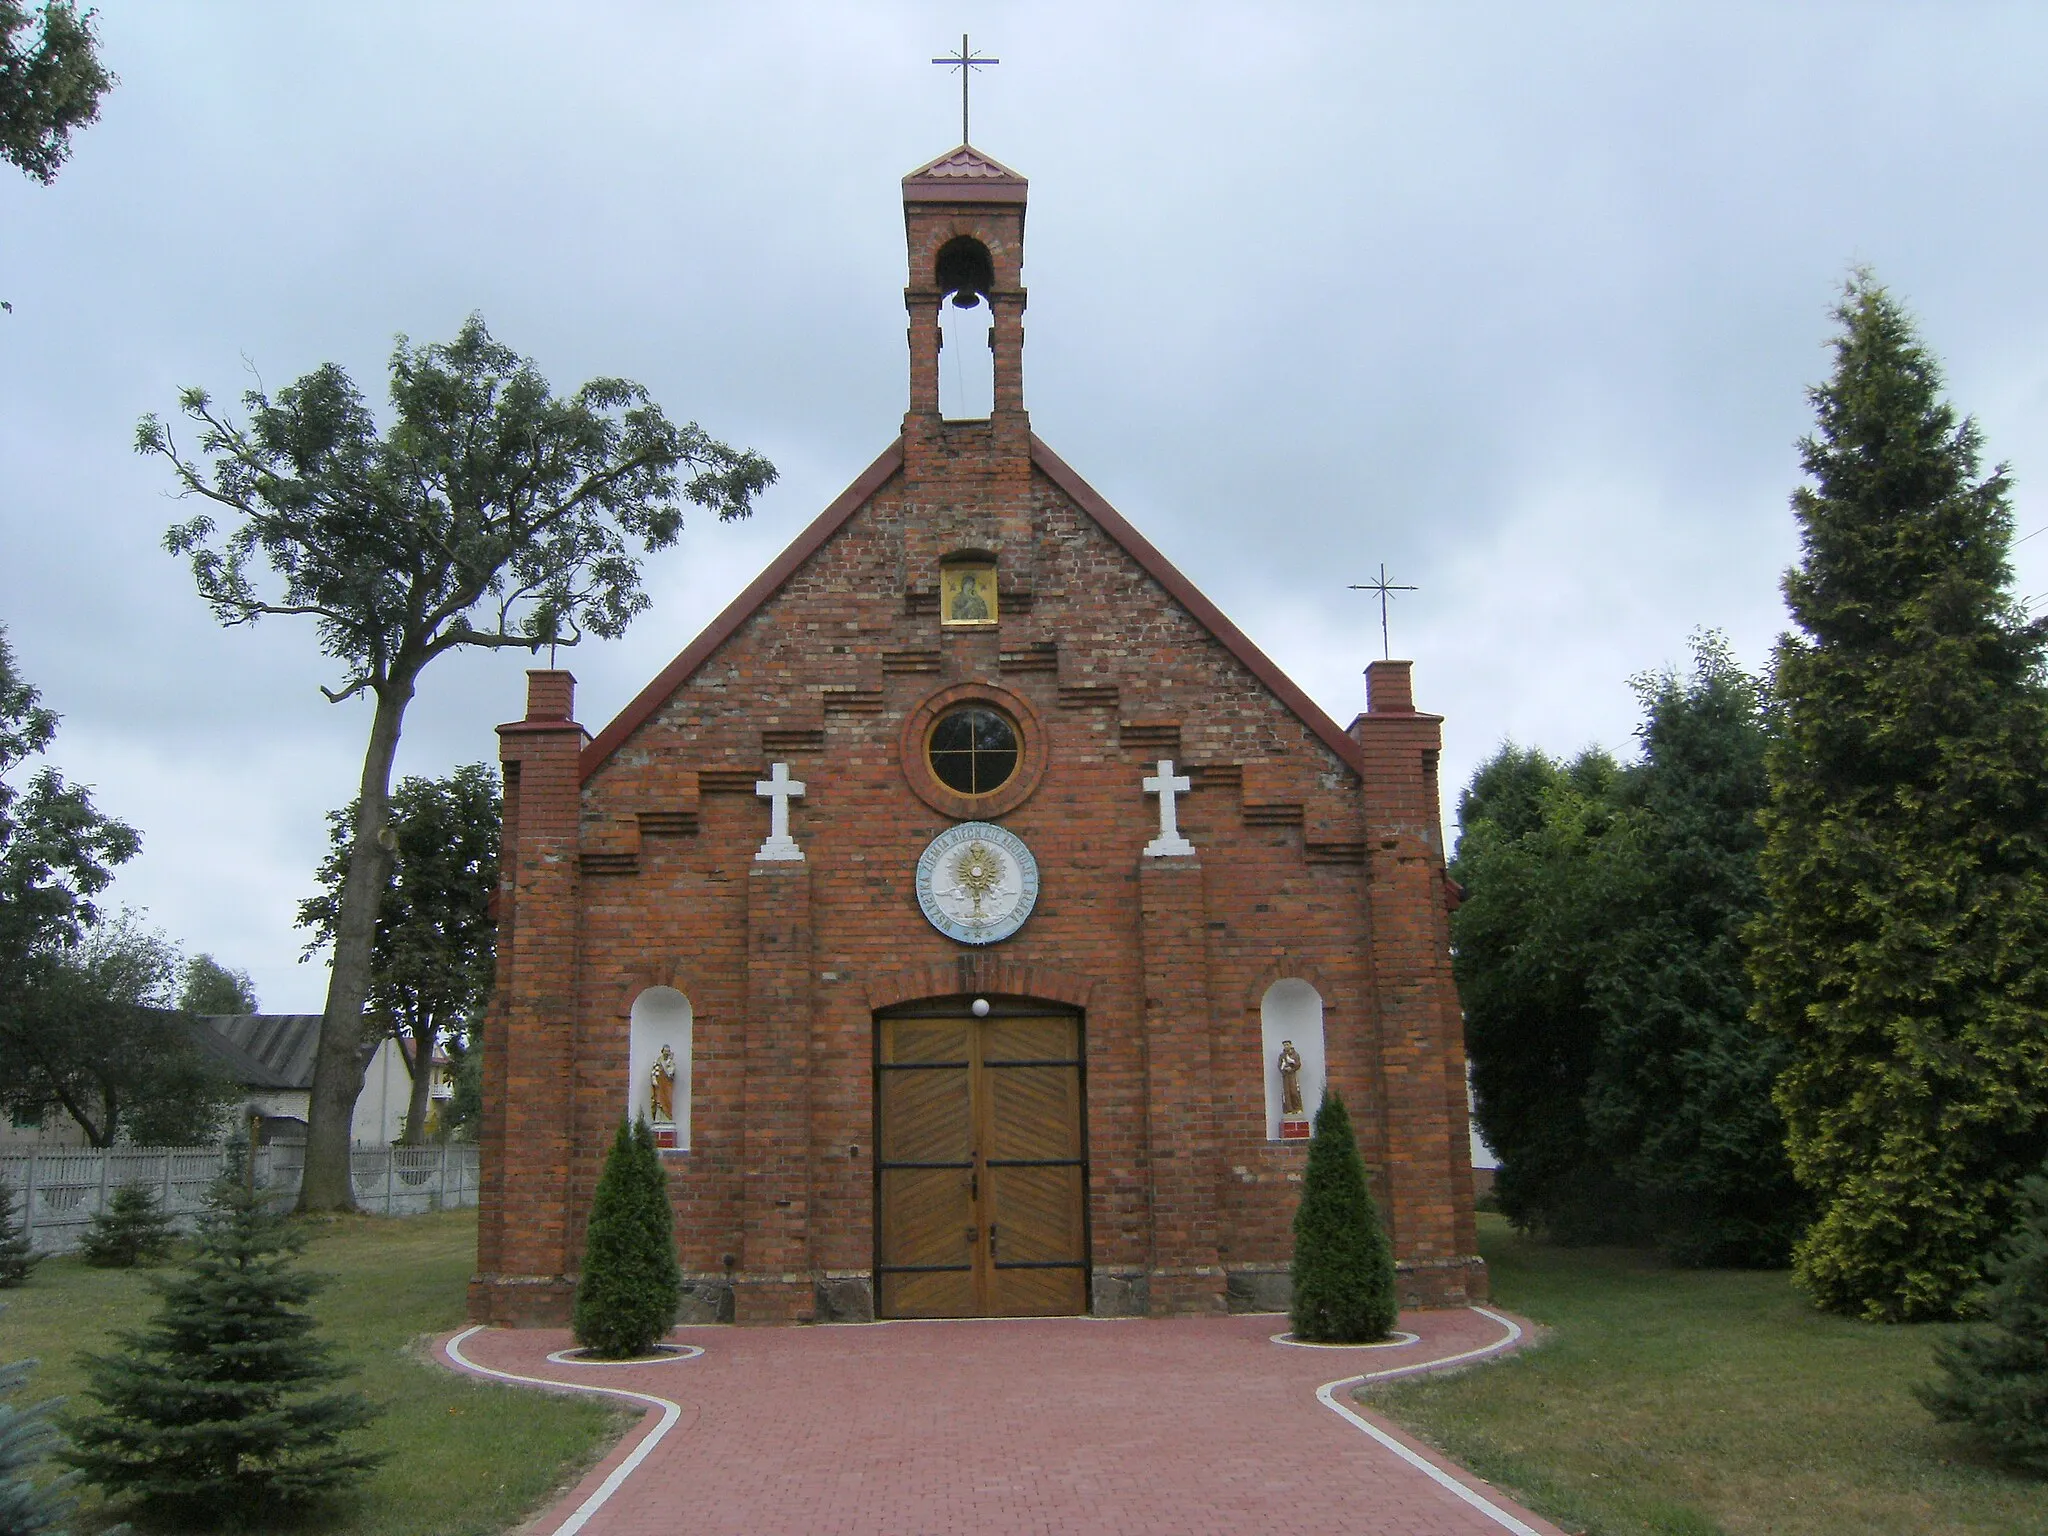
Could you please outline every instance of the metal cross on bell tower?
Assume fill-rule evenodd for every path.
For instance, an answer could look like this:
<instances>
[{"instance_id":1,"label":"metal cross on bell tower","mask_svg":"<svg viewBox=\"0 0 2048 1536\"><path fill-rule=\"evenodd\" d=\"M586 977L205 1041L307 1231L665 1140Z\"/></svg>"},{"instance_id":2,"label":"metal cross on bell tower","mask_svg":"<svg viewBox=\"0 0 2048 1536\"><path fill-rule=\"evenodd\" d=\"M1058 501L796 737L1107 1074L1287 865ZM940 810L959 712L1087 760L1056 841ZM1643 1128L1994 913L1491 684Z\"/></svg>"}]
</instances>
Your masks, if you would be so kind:
<instances>
[{"instance_id":1,"label":"metal cross on bell tower","mask_svg":"<svg viewBox=\"0 0 2048 1536\"><path fill-rule=\"evenodd\" d=\"M969 79L974 69L999 64L1001 59L981 56L972 52L969 47L968 34L963 33L959 54L931 59L931 63L958 69L961 77L962 101L962 129L961 141L964 146L969 143Z\"/></svg>"}]
</instances>

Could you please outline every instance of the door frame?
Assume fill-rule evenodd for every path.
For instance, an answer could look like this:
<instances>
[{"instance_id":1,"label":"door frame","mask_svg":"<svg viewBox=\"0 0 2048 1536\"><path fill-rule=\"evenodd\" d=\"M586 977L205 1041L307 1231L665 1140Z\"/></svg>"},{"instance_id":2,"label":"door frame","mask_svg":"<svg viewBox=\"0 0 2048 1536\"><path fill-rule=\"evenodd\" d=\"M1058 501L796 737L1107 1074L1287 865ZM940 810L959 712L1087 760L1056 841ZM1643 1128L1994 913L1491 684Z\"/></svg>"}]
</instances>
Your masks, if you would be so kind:
<instances>
[{"instance_id":1,"label":"door frame","mask_svg":"<svg viewBox=\"0 0 2048 1536\"><path fill-rule=\"evenodd\" d=\"M884 1160L882 1126L882 1025L889 1020L924 1018L963 1019L978 1023L970 1005L980 998L991 1005L986 1018L1063 1016L1073 1018L1076 1033L1079 1106L1078 1140L1081 1179L1082 1291L1085 1310L1076 1316L1093 1314L1092 1162L1086 1010L1073 1004L1018 995L974 992L933 996L877 1009L871 1014L870 1041L871 1148L870 1211L871 1278L877 1319L882 1319L883 1266L881 1249Z\"/></svg>"}]
</instances>

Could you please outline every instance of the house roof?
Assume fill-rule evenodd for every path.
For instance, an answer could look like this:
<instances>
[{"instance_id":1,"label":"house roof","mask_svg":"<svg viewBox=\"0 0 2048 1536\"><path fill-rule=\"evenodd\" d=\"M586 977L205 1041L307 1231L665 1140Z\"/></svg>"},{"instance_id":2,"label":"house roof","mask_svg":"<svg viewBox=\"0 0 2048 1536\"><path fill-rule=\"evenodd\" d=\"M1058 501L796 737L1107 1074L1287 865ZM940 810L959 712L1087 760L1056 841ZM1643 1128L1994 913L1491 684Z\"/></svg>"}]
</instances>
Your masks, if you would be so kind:
<instances>
[{"instance_id":1,"label":"house roof","mask_svg":"<svg viewBox=\"0 0 2048 1536\"><path fill-rule=\"evenodd\" d=\"M904 176L902 183L906 202L1025 202L1028 189L1027 179L970 146L964 144Z\"/></svg>"},{"instance_id":2,"label":"house roof","mask_svg":"<svg viewBox=\"0 0 2048 1536\"><path fill-rule=\"evenodd\" d=\"M903 460L902 438L893 443L581 751L579 776L586 782L782 585L900 470ZM1094 489L1034 434L1031 439L1032 464L1058 487L1344 763L1363 778L1362 748L1188 579Z\"/></svg>"},{"instance_id":3,"label":"house roof","mask_svg":"<svg viewBox=\"0 0 2048 1536\"><path fill-rule=\"evenodd\" d=\"M195 1042L233 1074L237 1082L246 1088L310 1090L323 1015L246 1015L188 1015L188 1030Z\"/></svg>"}]
</instances>

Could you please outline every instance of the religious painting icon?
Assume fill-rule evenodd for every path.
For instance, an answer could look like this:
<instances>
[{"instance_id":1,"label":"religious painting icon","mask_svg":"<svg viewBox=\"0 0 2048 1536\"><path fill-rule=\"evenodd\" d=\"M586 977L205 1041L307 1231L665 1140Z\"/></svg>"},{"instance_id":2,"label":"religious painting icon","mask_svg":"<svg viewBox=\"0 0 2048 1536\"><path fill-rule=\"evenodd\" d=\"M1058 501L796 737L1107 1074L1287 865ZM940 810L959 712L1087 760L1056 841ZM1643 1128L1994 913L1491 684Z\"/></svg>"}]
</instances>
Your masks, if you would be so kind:
<instances>
[{"instance_id":1,"label":"religious painting icon","mask_svg":"<svg viewBox=\"0 0 2048 1536\"><path fill-rule=\"evenodd\" d=\"M941 574L940 610L942 625L948 627L993 627L998 621L998 595L996 571L993 563L957 563L942 567Z\"/></svg>"},{"instance_id":2,"label":"religious painting icon","mask_svg":"<svg viewBox=\"0 0 2048 1536\"><path fill-rule=\"evenodd\" d=\"M1039 873L1035 859L1021 839L999 826L981 821L955 824L933 840L921 856L916 870L916 889L920 907L936 929L959 942L978 945L998 942L1015 934L1029 916L1039 891Z\"/></svg>"}]
</instances>

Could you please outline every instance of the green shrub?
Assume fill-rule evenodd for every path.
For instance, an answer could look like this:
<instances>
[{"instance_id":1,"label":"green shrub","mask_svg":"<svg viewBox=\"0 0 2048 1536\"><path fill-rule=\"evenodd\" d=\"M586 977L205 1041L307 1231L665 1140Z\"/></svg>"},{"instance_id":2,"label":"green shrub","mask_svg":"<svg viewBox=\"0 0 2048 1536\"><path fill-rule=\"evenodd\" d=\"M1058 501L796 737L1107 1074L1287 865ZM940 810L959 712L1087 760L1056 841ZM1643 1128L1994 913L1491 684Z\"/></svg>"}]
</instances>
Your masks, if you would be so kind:
<instances>
[{"instance_id":1,"label":"green shrub","mask_svg":"<svg viewBox=\"0 0 2048 1536\"><path fill-rule=\"evenodd\" d=\"M160 1209L155 1193L140 1183L128 1183L111 1192L107 1207L97 1214L79 1249L86 1264L103 1268L125 1268L159 1263L169 1257L176 1239L170 1217Z\"/></svg>"},{"instance_id":2,"label":"green shrub","mask_svg":"<svg viewBox=\"0 0 2048 1536\"><path fill-rule=\"evenodd\" d=\"M16 1194L10 1182L0 1177L0 1288L14 1288L25 1283L30 1273L43 1257L32 1250L26 1228L26 1208L20 1221L15 1218Z\"/></svg>"},{"instance_id":3,"label":"green shrub","mask_svg":"<svg viewBox=\"0 0 2048 1536\"><path fill-rule=\"evenodd\" d=\"M1387 1336L1398 1315L1393 1254L1366 1183L1364 1166L1340 1094L1329 1091L1315 1117L1300 1202L1294 1221L1291 1321L1294 1335L1307 1342L1369 1343Z\"/></svg>"},{"instance_id":4,"label":"green shrub","mask_svg":"<svg viewBox=\"0 0 2048 1536\"><path fill-rule=\"evenodd\" d=\"M576 1295L573 1320L576 1341L601 1358L624 1358L647 1354L673 1327L682 1289L665 1174L648 1124L643 1118L632 1125L622 1122L595 1192L586 1239L583 1269Z\"/></svg>"},{"instance_id":5,"label":"green shrub","mask_svg":"<svg viewBox=\"0 0 2048 1536\"><path fill-rule=\"evenodd\" d=\"M97 1414L68 1418L64 1426L75 1444L59 1456L151 1522L187 1522L211 1529L306 1505L353 1482L379 1459L345 1442L377 1412L359 1392L322 1390L351 1371L334 1363L306 1305L321 1281L294 1268L308 1234L265 1207L265 1191L249 1189L233 1164L212 1189L199 1223L196 1251L173 1278L149 1278L161 1304L148 1328L116 1334L117 1353L80 1356Z\"/></svg>"},{"instance_id":6,"label":"green shrub","mask_svg":"<svg viewBox=\"0 0 2048 1536\"><path fill-rule=\"evenodd\" d=\"M2022 1183L2018 1224L2007 1252L1989 1266L1993 1283L1981 1305L1989 1327L1971 1330L1936 1347L1935 1358L1947 1380L1915 1389L1917 1397L1941 1420L1969 1425L2003 1461L2048 1474L2048 1172Z\"/></svg>"}]
</instances>

